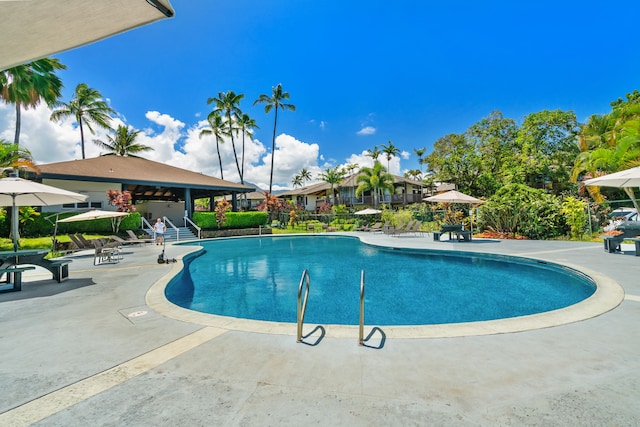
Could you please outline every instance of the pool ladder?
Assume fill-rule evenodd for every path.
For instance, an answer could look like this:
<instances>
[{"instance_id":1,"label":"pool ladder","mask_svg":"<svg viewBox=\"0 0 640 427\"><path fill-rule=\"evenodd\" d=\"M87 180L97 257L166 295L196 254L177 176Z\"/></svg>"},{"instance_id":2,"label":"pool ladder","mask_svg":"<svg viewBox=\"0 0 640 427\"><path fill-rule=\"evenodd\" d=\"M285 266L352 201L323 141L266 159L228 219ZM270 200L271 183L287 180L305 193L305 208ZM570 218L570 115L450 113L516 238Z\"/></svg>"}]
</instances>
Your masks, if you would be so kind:
<instances>
[{"instance_id":1,"label":"pool ladder","mask_svg":"<svg viewBox=\"0 0 640 427\"><path fill-rule=\"evenodd\" d=\"M309 294L310 282L310 277L307 269L305 269L302 274L298 289L297 306L297 342L301 342L303 337L303 326ZM364 345L364 308L365 286L365 271L361 269L360 294L360 305L359 328L359 332L358 345ZM303 287L304 289L304 298L303 295Z\"/></svg>"}]
</instances>

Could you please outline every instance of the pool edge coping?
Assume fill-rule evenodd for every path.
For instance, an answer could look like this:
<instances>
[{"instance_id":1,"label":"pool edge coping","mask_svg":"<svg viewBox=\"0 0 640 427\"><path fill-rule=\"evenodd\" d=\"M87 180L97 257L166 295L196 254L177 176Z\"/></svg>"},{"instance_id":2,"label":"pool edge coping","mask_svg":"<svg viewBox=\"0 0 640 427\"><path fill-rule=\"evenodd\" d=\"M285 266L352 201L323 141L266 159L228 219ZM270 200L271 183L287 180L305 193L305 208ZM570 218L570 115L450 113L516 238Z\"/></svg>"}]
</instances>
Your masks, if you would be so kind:
<instances>
[{"instance_id":1,"label":"pool edge coping","mask_svg":"<svg viewBox=\"0 0 640 427\"><path fill-rule=\"evenodd\" d=\"M592 279L596 285L596 290L591 296L576 304L563 308L543 313L503 319L473 322L431 325L401 326L387 326L365 325L366 331L378 327L383 331L386 338L402 339L419 338L446 338L489 335L511 333L542 329L564 325L594 318L614 309L624 300L624 290L620 284L603 274L584 267L560 261L549 261L533 256L520 256L504 254L482 254L525 259L555 264L576 270ZM233 331L238 331L295 336L297 332L297 323L273 322L230 317L204 313L182 308L170 302L165 296L164 292L167 285L184 267L183 258L204 248L194 245L192 250L177 258L170 271L150 286L145 296L146 304L157 313L175 320ZM338 338L358 338L359 326L343 325L322 325L326 333L325 337ZM359 238L362 243L388 248L398 247L369 242L360 235L337 233L331 235ZM429 248L430 250L442 252L452 252L447 249ZM296 236L294 235L272 235L259 237ZM312 330L312 325L307 325L306 329Z\"/></svg>"}]
</instances>

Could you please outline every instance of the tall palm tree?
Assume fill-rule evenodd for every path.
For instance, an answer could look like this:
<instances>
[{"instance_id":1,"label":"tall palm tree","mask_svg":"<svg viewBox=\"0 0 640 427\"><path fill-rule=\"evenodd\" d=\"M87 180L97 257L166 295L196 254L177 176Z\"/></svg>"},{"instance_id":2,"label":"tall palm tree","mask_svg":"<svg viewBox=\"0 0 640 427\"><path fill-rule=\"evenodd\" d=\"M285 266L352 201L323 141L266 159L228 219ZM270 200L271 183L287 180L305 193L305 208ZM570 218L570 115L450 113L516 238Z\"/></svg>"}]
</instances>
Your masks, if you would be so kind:
<instances>
[{"instance_id":1,"label":"tall palm tree","mask_svg":"<svg viewBox=\"0 0 640 427\"><path fill-rule=\"evenodd\" d=\"M85 142L83 124L85 124L91 133L95 134L92 124L96 125L107 130L111 129L110 125L111 117L115 112L102 98L101 94L98 90L91 88L85 83L79 83L76 88L73 97L69 103L59 102L54 106L58 108L52 112L50 119L53 121L58 121L68 117L74 117L80 130L81 142L82 158L85 159Z\"/></svg>"},{"instance_id":2,"label":"tall palm tree","mask_svg":"<svg viewBox=\"0 0 640 427\"><path fill-rule=\"evenodd\" d=\"M272 194L273 174L274 167L275 147L276 130L278 111L279 108L286 110L295 111L295 105L282 102L285 100L289 100L290 96L288 92L284 92L280 83L276 87L272 87L272 97L265 94L261 94L258 99L254 102L254 106L259 103L263 103L266 104L264 110L267 115L273 108L275 110L273 134L272 139L272 148L271 165L269 189L269 194Z\"/></svg>"},{"instance_id":3,"label":"tall palm tree","mask_svg":"<svg viewBox=\"0 0 640 427\"><path fill-rule=\"evenodd\" d=\"M302 177L299 175L295 175L292 180L292 182L294 189L298 187L302 187L303 185Z\"/></svg>"},{"instance_id":4,"label":"tall palm tree","mask_svg":"<svg viewBox=\"0 0 640 427\"><path fill-rule=\"evenodd\" d=\"M392 157L396 157L401 153L400 149L395 146L391 140L389 140L387 145L383 144L382 145L382 150L381 150L386 156L388 163L387 170L390 170L390 161Z\"/></svg>"},{"instance_id":5,"label":"tall palm tree","mask_svg":"<svg viewBox=\"0 0 640 427\"><path fill-rule=\"evenodd\" d=\"M33 170L39 173L39 168L33 161L30 151L21 147L17 144L11 143L0 138L0 168L4 176L5 168L13 168L15 169L23 167Z\"/></svg>"},{"instance_id":6,"label":"tall palm tree","mask_svg":"<svg viewBox=\"0 0 640 427\"><path fill-rule=\"evenodd\" d=\"M394 179L393 175L389 174L380 162L376 162L372 168L366 167L361 168L359 174L356 178L356 182L358 186L356 189L356 195L357 197L361 196L364 191L371 191L374 202L374 207L377 207L378 203L378 195L386 190L393 191L394 187L393 186Z\"/></svg>"},{"instance_id":7,"label":"tall palm tree","mask_svg":"<svg viewBox=\"0 0 640 427\"><path fill-rule=\"evenodd\" d=\"M334 186L339 185L343 178L345 171L338 166L331 168L327 168L321 173L318 176L319 179L330 184L332 200L335 205L335 199Z\"/></svg>"},{"instance_id":8,"label":"tall palm tree","mask_svg":"<svg viewBox=\"0 0 640 427\"><path fill-rule=\"evenodd\" d=\"M367 156L372 158L374 162L374 164L380 161L378 159L382 152L378 147L377 145L373 147L373 149L368 150L366 154Z\"/></svg>"},{"instance_id":9,"label":"tall palm tree","mask_svg":"<svg viewBox=\"0 0 640 427\"><path fill-rule=\"evenodd\" d=\"M242 113L237 119L237 124L238 128L242 133L242 146L241 167L241 171L240 176L241 180L241 184L244 184L243 178L244 172L245 145L245 135L248 134L250 139L253 140L253 129L259 129L254 119L252 119L247 113ZM246 193L243 193L243 196L246 197Z\"/></svg>"},{"instance_id":10,"label":"tall palm tree","mask_svg":"<svg viewBox=\"0 0 640 427\"><path fill-rule=\"evenodd\" d=\"M56 70L66 69L65 65L61 64L57 58L45 58L23 65L0 71L0 98L7 103L14 104L16 109L16 122L14 143L18 145L21 127L21 106L26 109L30 107L35 108L42 100L51 107L57 103L63 86L61 79L55 74Z\"/></svg>"},{"instance_id":11,"label":"tall palm tree","mask_svg":"<svg viewBox=\"0 0 640 427\"><path fill-rule=\"evenodd\" d=\"M224 179L223 174L223 170L219 144L225 133L224 132L225 125L224 120L218 113L213 112L208 115L207 120L209 124L209 129L205 128L200 131L199 137L201 138L205 135L214 135L216 142L216 148L218 156L221 175L221 179Z\"/></svg>"},{"instance_id":12,"label":"tall palm tree","mask_svg":"<svg viewBox=\"0 0 640 427\"><path fill-rule=\"evenodd\" d=\"M244 94L237 94L233 91L226 92L219 92L217 98L211 97L207 99L207 104L215 103L215 107L213 112L226 115L226 124L227 128L225 133L230 136L236 165L241 182L243 181L242 171L238 159L237 152L235 147L234 134L235 127L234 122L240 114L239 103L244 98Z\"/></svg>"},{"instance_id":13,"label":"tall palm tree","mask_svg":"<svg viewBox=\"0 0 640 427\"><path fill-rule=\"evenodd\" d=\"M115 136L107 135L108 142L104 142L100 140L93 140L97 145L107 150L111 153L121 156L140 157L135 154L145 151L150 151L154 150L152 147L134 142L141 131L137 130L131 129L123 125L119 125L115 132Z\"/></svg>"},{"instance_id":14,"label":"tall palm tree","mask_svg":"<svg viewBox=\"0 0 640 427\"><path fill-rule=\"evenodd\" d=\"M312 179L311 173L305 168L302 168L299 173L299 175L301 179L303 186L306 181L311 181Z\"/></svg>"},{"instance_id":15,"label":"tall palm tree","mask_svg":"<svg viewBox=\"0 0 640 427\"><path fill-rule=\"evenodd\" d=\"M416 149L413 150L414 152L418 158L418 162L420 171L422 174L422 165L424 162L423 158L426 153L426 148L424 147Z\"/></svg>"}]
</instances>

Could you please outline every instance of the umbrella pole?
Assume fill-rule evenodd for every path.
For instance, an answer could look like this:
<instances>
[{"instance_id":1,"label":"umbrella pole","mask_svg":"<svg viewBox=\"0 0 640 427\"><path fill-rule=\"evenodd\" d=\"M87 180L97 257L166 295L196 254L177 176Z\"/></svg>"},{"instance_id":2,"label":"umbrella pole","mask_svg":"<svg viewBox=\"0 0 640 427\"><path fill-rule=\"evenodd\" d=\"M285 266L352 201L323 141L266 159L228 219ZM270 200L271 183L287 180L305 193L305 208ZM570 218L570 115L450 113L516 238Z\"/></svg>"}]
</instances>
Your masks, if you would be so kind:
<instances>
[{"instance_id":1,"label":"umbrella pole","mask_svg":"<svg viewBox=\"0 0 640 427\"><path fill-rule=\"evenodd\" d=\"M14 252L17 252L18 248L18 241L19 237L18 230L18 209L15 202L15 195L16 194L12 195L13 199L12 210L12 230L13 244Z\"/></svg>"}]
</instances>

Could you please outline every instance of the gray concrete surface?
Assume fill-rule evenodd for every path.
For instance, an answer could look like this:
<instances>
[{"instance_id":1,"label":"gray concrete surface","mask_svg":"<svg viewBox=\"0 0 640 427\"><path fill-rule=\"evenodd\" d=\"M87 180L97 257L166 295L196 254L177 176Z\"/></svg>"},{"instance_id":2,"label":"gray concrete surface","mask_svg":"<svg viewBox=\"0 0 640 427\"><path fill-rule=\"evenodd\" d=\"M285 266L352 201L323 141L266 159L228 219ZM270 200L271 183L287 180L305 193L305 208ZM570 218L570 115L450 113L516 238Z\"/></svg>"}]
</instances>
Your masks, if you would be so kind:
<instances>
[{"instance_id":1,"label":"gray concrete surface","mask_svg":"<svg viewBox=\"0 0 640 427\"><path fill-rule=\"evenodd\" d=\"M93 255L73 255L69 281L58 284L41 270L27 276L21 293L0 294L0 425L75 426L197 426L312 425L559 426L640 426L640 342L640 257L634 257L632 245L625 254L608 254L596 243L476 240L465 243L433 242L427 237L390 237L365 235L369 243L521 255L583 266L609 276L624 288L626 297L617 308L588 320L542 329L514 333L450 338L388 338L380 349L375 341L361 348L353 338L326 337L316 346L295 343L295 324L288 335L231 330L173 319L151 309L144 297L153 284L166 279L175 266L156 264L158 246L127 248L122 263L93 266ZM179 258L190 248L168 245L167 256Z\"/></svg>"}]
</instances>

